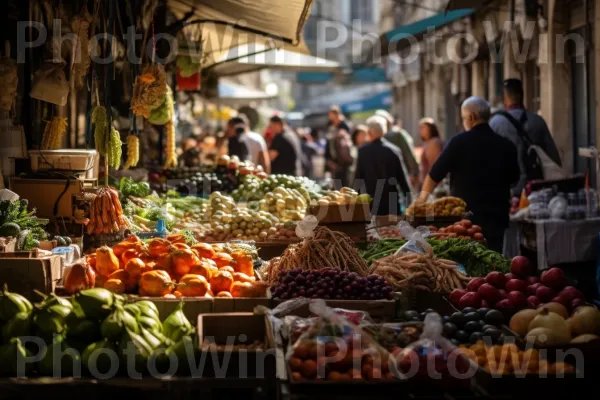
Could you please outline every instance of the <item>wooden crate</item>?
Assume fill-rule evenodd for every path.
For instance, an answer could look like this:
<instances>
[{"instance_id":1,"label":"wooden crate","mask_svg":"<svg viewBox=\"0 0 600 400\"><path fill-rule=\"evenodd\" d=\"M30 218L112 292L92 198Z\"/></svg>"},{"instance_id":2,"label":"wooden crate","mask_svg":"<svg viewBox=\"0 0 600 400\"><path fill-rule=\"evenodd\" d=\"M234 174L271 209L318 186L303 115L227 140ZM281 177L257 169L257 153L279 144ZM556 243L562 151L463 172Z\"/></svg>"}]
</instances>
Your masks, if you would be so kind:
<instances>
[{"instance_id":1,"label":"wooden crate","mask_svg":"<svg viewBox=\"0 0 600 400\"><path fill-rule=\"evenodd\" d=\"M320 223L321 224L341 223L362 222L367 222L371 220L370 204L350 204L346 205L313 206L308 206L307 214L316 216Z\"/></svg>"}]
</instances>

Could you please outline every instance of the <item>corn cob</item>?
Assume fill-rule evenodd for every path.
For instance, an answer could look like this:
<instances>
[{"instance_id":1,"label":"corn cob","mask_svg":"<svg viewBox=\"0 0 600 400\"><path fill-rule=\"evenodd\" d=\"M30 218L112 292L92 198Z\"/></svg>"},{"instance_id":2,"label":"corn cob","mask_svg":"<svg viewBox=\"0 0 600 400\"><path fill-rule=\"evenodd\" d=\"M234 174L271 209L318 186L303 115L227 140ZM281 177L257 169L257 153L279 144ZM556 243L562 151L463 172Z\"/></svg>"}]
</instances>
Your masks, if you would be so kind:
<instances>
[{"instance_id":1,"label":"corn cob","mask_svg":"<svg viewBox=\"0 0 600 400\"><path fill-rule=\"evenodd\" d=\"M50 150L59 149L61 146L62 136L66 133L66 129L68 125L66 119L59 117L53 117L50 121L46 122L45 128L42 141L41 149L46 150Z\"/></svg>"},{"instance_id":2,"label":"corn cob","mask_svg":"<svg viewBox=\"0 0 600 400\"><path fill-rule=\"evenodd\" d=\"M139 160L139 139L136 135L130 134L127 138L127 159L123 169L129 169L130 167L134 167L138 164Z\"/></svg>"},{"instance_id":3,"label":"corn cob","mask_svg":"<svg viewBox=\"0 0 600 400\"><path fill-rule=\"evenodd\" d=\"M176 168L178 163L177 164L176 145L175 128L172 120L165 125L167 135L166 144L166 159L164 167L165 169Z\"/></svg>"}]
</instances>

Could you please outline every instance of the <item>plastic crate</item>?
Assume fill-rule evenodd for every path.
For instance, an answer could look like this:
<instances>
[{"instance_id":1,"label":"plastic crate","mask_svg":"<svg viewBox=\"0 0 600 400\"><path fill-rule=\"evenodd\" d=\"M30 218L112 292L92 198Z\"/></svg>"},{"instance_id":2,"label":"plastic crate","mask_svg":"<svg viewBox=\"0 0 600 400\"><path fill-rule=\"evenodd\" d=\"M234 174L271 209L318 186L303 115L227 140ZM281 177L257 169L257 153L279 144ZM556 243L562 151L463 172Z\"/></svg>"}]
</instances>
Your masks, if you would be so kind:
<instances>
[{"instance_id":1,"label":"plastic crate","mask_svg":"<svg viewBox=\"0 0 600 400\"><path fill-rule=\"evenodd\" d=\"M78 174L89 179L97 179L99 171L99 154L94 150L59 149L61 150L33 150L29 151L29 155L31 162L31 167L32 171L43 171L52 170L67 171Z\"/></svg>"}]
</instances>

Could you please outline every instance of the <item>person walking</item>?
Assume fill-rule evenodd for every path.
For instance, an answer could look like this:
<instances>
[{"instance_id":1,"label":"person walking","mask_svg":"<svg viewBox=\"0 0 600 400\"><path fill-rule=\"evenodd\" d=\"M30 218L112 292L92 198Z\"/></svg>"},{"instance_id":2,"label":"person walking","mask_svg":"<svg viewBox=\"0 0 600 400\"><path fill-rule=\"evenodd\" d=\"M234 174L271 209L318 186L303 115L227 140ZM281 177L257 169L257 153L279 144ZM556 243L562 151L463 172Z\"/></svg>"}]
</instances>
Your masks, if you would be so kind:
<instances>
[{"instance_id":1,"label":"person walking","mask_svg":"<svg viewBox=\"0 0 600 400\"><path fill-rule=\"evenodd\" d=\"M370 142L365 144L359 149L355 177L355 188L363 193L366 191L373 199L372 214L377 215L396 215L400 213L400 202L403 197L410 195L411 190L400 150L394 145L384 138L387 131L387 121L381 116L371 116L366 122Z\"/></svg>"},{"instance_id":2,"label":"person walking","mask_svg":"<svg viewBox=\"0 0 600 400\"><path fill-rule=\"evenodd\" d=\"M411 185L416 189L419 184L419 165L414 150L414 140L407 131L402 128L401 125L396 124L392 115L387 110L377 110L375 114L386 119L387 123L388 132L385 137L390 142L400 149L406 169L409 175Z\"/></svg>"},{"instance_id":3,"label":"person walking","mask_svg":"<svg viewBox=\"0 0 600 400\"><path fill-rule=\"evenodd\" d=\"M361 147L370 141L369 133L368 132L368 128L366 125L360 124L353 131L351 137L353 145L351 149L351 155L353 159L353 163L350 169L350 173L353 181L356 174L356 171L358 159L358 154Z\"/></svg>"},{"instance_id":4,"label":"person walking","mask_svg":"<svg viewBox=\"0 0 600 400\"><path fill-rule=\"evenodd\" d=\"M271 167L270 159L266 142L262 135L251 130L249 120L245 114L239 114L238 116L243 122L245 130L245 139L249 152L249 160L256 166L262 166L263 170L268 174L270 173Z\"/></svg>"},{"instance_id":5,"label":"person walking","mask_svg":"<svg viewBox=\"0 0 600 400\"><path fill-rule=\"evenodd\" d=\"M294 176L302 175L301 162L301 146L296 134L287 129L285 122L280 116L273 116L270 120L268 130L273 133L273 138L269 148L269 156L271 160L271 174L282 174Z\"/></svg>"},{"instance_id":6,"label":"person walking","mask_svg":"<svg viewBox=\"0 0 600 400\"><path fill-rule=\"evenodd\" d=\"M479 97L469 97L461 106L461 116L466 130L451 139L431 169L425 180L418 202L425 202L438 184L449 174L451 195L464 199L468 208L473 214L472 219L473 223L481 226L489 248L499 252L503 251L504 232L509 222L510 196L510 188L519 179L519 167L517 159L517 149L511 141L494 133L488 123L491 114L488 102Z\"/></svg>"},{"instance_id":7,"label":"person walking","mask_svg":"<svg viewBox=\"0 0 600 400\"><path fill-rule=\"evenodd\" d=\"M228 122L225 131L225 135L228 140L228 154L230 157L237 156L240 161L248 161L250 158L250 154L248 142L248 139L245 135L246 130L244 122L240 117L233 117Z\"/></svg>"},{"instance_id":8,"label":"person walking","mask_svg":"<svg viewBox=\"0 0 600 400\"><path fill-rule=\"evenodd\" d=\"M527 111L524 106L524 92L521 80L517 79L506 79L503 85L503 95L505 110L497 112L491 119L489 124L494 132L512 141L517 146L520 177L517 184L512 189L512 197L519 197L528 181L545 178L541 176L528 175L526 162L528 147L523 140L520 130L527 135L531 144L539 146L556 165L561 166L560 155L546 123L542 117L535 113Z\"/></svg>"},{"instance_id":9,"label":"person walking","mask_svg":"<svg viewBox=\"0 0 600 400\"><path fill-rule=\"evenodd\" d=\"M348 186L349 182L349 170L353 163L350 148L351 150L350 127L346 122L343 114L338 106L332 106L329 111L328 116L330 122L327 138L327 143L325 155L326 161L327 171L331 173L335 183L338 188Z\"/></svg>"},{"instance_id":10,"label":"person walking","mask_svg":"<svg viewBox=\"0 0 600 400\"><path fill-rule=\"evenodd\" d=\"M443 149L443 143L440 137L438 128L432 118L423 118L419 123L419 134L423 144L423 150L421 155L420 176L419 186L421 187L432 166L437 160Z\"/></svg>"}]
</instances>

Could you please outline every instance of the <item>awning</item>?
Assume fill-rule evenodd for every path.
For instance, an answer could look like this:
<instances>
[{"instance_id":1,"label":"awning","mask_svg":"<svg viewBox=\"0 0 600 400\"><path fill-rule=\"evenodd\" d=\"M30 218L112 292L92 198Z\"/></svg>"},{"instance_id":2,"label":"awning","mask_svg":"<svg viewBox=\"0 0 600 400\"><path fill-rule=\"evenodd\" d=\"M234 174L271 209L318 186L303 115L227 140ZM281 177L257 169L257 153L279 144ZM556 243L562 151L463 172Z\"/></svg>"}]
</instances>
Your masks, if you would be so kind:
<instances>
[{"instance_id":1,"label":"awning","mask_svg":"<svg viewBox=\"0 0 600 400\"><path fill-rule=\"evenodd\" d=\"M340 83L350 84L371 83L382 83L389 82L384 69L379 67L364 67L345 71L341 70L337 72L299 72L296 76L296 80L298 83L311 84L323 84L334 80Z\"/></svg>"},{"instance_id":2,"label":"awning","mask_svg":"<svg viewBox=\"0 0 600 400\"><path fill-rule=\"evenodd\" d=\"M447 3L446 11L450 11L464 9L474 9L481 8L485 6L494 2L494 0L451 0Z\"/></svg>"},{"instance_id":3,"label":"awning","mask_svg":"<svg viewBox=\"0 0 600 400\"><path fill-rule=\"evenodd\" d=\"M348 114L381 109L388 109L392 106L393 102L393 95L391 90L387 90L361 100L359 100L347 103L340 106L343 113Z\"/></svg>"},{"instance_id":4,"label":"awning","mask_svg":"<svg viewBox=\"0 0 600 400\"><path fill-rule=\"evenodd\" d=\"M475 9L471 8L443 12L422 20L396 28L381 35L375 47L371 48L365 58L365 62L369 63L374 61L378 61L379 57L383 57L395 52L399 52L402 49L410 46L415 40L419 40L432 31L441 28L461 19L474 14Z\"/></svg>"},{"instance_id":5,"label":"awning","mask_svg":"<svg viewBox=\"0 0 600 400\"><path fill-rule=\"evenodd\" d=\"M283 49L273 49L268 47L263 44L254 44L241 46L232 49L220 59L215 61L213 65L205 65L204 69L210 70L218 76L228 76L246 73L266 68L277 70L300 71L337 71L341 66L336 62L321 58L295 52Z\"/></svg>"},{"instance_id":6,"label":"awning","mask_svg":"<svg viewBox=\"0 0 600 400\"><path fill-rule=\"evenodd\" d=\"M284 46L306 53L307 49L302 39L303 28L309 16L314 0L167 0L170 9L176 17L181 19L192 11L194 15L188 19L189 26L198 31L202 41L202 51L208 62L212 59L219 59L230 49L248 43L266 43L273 47L279 47Z\"/></svg>"},{"instance_id":7,"label":"awning","mask_svg":"<svg viewBox=\"0 0 600 400\"><path fill-rule=\"evenodd\" d=\"M229 103L241 103L246 104L250 102L270 99L275 96L270 95L263 91L248 88L224 79L220 79L218 86L218 96L219 100Z\"/></svg>"}]
</instances>

